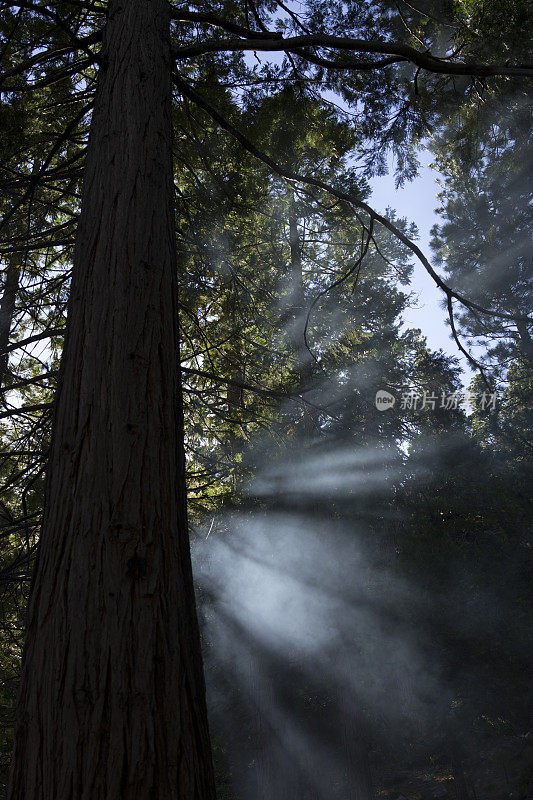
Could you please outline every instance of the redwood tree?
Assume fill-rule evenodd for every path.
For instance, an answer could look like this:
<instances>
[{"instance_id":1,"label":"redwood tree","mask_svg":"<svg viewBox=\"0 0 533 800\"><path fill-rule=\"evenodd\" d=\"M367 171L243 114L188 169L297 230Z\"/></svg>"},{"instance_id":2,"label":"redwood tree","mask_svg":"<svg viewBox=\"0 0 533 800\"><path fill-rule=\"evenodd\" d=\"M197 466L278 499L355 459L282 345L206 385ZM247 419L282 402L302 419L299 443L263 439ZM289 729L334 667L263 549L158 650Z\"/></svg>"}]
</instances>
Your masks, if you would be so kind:
<instances>
[{"instance_id":1,"label":"redwood tree","mask_svg":"<svg viewBox=\"0 0 533 800\"><path fill-rule=\"evenodd\" d=\"M179 396L176 265L173 207L169 9L165 0L112 0L109 7L87 157L81 214L75 251L68 324L55 417L39 557L32 593L9 796L13 800L141 800L206 800L215 797L188 542Z\"/></svg>"}]
</instances>

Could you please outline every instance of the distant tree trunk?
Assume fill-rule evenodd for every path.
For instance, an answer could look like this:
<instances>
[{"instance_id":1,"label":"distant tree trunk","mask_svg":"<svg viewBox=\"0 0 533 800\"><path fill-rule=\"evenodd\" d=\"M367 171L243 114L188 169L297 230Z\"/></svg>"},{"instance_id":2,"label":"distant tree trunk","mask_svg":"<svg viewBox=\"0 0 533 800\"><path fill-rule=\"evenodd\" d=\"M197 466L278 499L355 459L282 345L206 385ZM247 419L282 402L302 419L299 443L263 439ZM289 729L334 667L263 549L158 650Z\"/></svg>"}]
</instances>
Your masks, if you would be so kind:
<instances>
[{"instance_id":1,"label":"distant tree trunk","mask_svg":"<svg viewBox=\"0 0 533 800\"><path fill-rule=\"evenodd\" d=\"M279 756L275 734L268 721L274 701L274 694L271 676L262 672L258 675L259 669L256 659L252 657L250 675L250 688L253 701L254 717L254 741L256 777L256 800L270 800L275 794L280 779L283 767L280 763L276 763Z\"/></svg>"},{"instance_id":2,"label":"distant tree trunk","mask_svg":"<svg viewBox=\"0 0 533 800\"><path fill-rule=\"evenodd\" d=\"M296 365L303 383L305 377L305 371L309 357L305 347L304 331L305 325L305 297L302 258L302 252L298 224L297 210L294 195L291 189L289 204L289 225L290 265L291 313L294 328L292 332L291 342L296 358Z\"/></svg>"},{"instance_id":3,"label":"distant tree trunk","mask_svg":"<svg viewBox=\"0 0 533 800\"><path fill-rule=\"evenodd\" d=\"M315 369L315 364L307 347L305 336L305 328L307 315L302 256L302 244L300 236L296 203L294 194L291 190L289 201L289 240L291 257L290 262L290 274L292 322L289 344L295 360L295 369L294 369L296 388L299 393L304 394L308 391L313 380ZM304 405L303 409L304 417L304 437L308 443L315 438L319 429L319 417L318 412L312 405Z\"/></svg>"},{"instance_id":4,"label":"distant tree trunk","mask_svg":"<svg viewBox=\"0 0 533 800\"><path fill-rule=\"evenodd\" d=\"M245 423L242 414L244 407L243 389L238 384L244 382L243 360L241 342L241 330L238 324L236 313L236 287L229 274L224 277L222 284L224 292L223 313L230 328L231 334L225 368L230 381L226 388L226 399L228 422L226 435L227 441L227 447L230 463L234 464L240 451L242 451L242 430ZM235 472L232 480L235 487Z\"/></svg>"},{"instance_id":5,"label":"distant tree trunk","mask_svg":"<svg viewBox=\"0 0 533 800\"><path fill-rule=\"evenodd\" d=\"M13 800L214 800L215 795L188 540L178 361L176 263L174 235L171 133L171 64L167 0L110 0L104 40L101 71L91 129L69 307L68 328L57 400L38 565L33 584L8 799Z\"/></svg>"},{"instance_id":6,"label":"distant tree trunk","mask_svg":"<svg viewBox=\"0 0 533 800\"><path fill-rule=\"evenodd\" d=\"M343 741L347 770L347 800L372 800L373 796L372 778L368 750L368 745L364 731L357 719L356 701L352 699L352 702L346 703L346 698L339 692L338 699L341 711L345 718L342 728L343 734Z\"/></svg>"},{"instance_id":7,"label":"distant tree trunk","mask_svg":"<svg viewBox=\"0 0 533 800\"><path fill-rule=\"evenodd\" d=\"M457 739L452 733L449 738L449 745L452 773L454 780L454 787L456 796L456 800L470 800L470 794L468 790L465 773L463 767L463 754L462 749Z\"/></svg>"},{"instance_id":8,"label":"distant tree trunk","mask_svg":"<svg viewBox=\"0 0 533 800\"><path fill-rule=\"evenodd\" d=\"M304 389L311 376L312 368L311 357L306 347L304 334L306 317L305 296L302 256L302 248L299 230L296 203L293 192L291 190L289 202L289 234L290 256L290 278L292 326L290 340L290 346L296 361L296 370L299 381L299 390Z\"/></svg>"},{"instance_id":9,"label":"distant tree trunk","mask_svg":"<svg viewBox=\"0 0 533 800\"><path fill-rule=\"evenodd\" d=\"M531 337L527 326L525 322L519 321L517 324L518 338L519 340L518 347L525 360L531 365L533 364L533 341Z\"/></svg>"},{"instance_id":10,"label":"distant tree trunk","mask_svg":"<svg viewBox=\"0 0 533 800\"><path fill-rule=\"evenodd\" d=\"M9 259L7 267L5 271L5 281L3 287L2 297L0 303L0 383L2 398L8 366L9 356L7 350L14 313L19 283L20 270L16 256L11 255Z\"/></svg>"}]
</instances>

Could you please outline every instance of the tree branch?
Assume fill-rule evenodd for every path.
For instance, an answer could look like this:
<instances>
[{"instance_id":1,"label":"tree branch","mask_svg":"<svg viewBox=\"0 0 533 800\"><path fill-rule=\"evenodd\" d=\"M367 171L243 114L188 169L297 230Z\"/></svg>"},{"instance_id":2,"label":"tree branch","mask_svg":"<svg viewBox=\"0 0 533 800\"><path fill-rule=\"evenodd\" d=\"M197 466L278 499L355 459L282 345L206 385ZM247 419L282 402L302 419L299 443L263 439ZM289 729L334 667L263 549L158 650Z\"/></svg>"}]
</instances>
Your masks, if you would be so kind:
<instances>
[{"instance_id":1,"label":"tree branch","mask_svg":"<svg viewBox=\"0 0 533 800\"><path fill-rule=\"evenodd\" d=\"M313 34L284 38L278 35L269 33L268 37L256 38L256 34L250 36L248 31L248 38L220 40L210 40L181 47L174 51L175 58L188 58L216 52L239 51L249 50L267 52L286 51L310 60L317 57L301 49L308 47L320 47L343 51L393 56L395 61L407 61L426 71L442 74L479 77L502 76L512 76L533 77L533 65L487 65L468 62L464 63L447 61L399 42L375 41L346 37L338 37L325 34ZM356 70L360 69L379 68L380 62L354 62L344 62L342 68Z\"/></svg>"},{"instance_id":2,"label":"tree branch","mask_svg":"<svg viewBox=\"0 0 533 800\"><path fill-rule=\"evenodd\" d=\"M325 182L312 176L303 175L279 164L266 154L261 151L245 136L221 115L217 110L178 75L174 73L174 81L179 90L229 133L249 152L256 158L268 166L278 175L288 180L316 187L332 195L338 199L363 210L375 221L379 223L388 230L412 252L419 260L438 287L444 292L447 298L451 297L469 309L503 319L507 319L515 322L519 320L530 321L529 317L512 315L486 308L470 300L447 285L435 271L427 258L417 245L405 234L389 220L378 213L366 203L343 191L336 189Z\"/></svg>"}]
</instances>

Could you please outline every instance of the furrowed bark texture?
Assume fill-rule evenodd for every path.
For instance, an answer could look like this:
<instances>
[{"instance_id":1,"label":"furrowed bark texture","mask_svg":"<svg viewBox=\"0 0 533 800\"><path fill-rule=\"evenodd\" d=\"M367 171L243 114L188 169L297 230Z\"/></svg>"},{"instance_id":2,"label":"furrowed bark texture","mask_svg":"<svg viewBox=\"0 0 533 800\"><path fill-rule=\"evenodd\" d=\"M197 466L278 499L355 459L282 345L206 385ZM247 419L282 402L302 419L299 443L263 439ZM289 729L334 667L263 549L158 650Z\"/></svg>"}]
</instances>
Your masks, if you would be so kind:
<instances>
[{"instance_id":1,"label":"furrowed bark texture","mask_svg":"<svg viewBox=\"0 0 533 800\"><path fill-rule=\"evenodd\" d=\"M178 362L176 271L173 210L169 9L165 0L112 0L104 39L103 62L91 130L81 216L77 242L61 386L58 395L39 561L34 581L8 800L215 800L187 529Z\"/></svg>"}]
</instances>

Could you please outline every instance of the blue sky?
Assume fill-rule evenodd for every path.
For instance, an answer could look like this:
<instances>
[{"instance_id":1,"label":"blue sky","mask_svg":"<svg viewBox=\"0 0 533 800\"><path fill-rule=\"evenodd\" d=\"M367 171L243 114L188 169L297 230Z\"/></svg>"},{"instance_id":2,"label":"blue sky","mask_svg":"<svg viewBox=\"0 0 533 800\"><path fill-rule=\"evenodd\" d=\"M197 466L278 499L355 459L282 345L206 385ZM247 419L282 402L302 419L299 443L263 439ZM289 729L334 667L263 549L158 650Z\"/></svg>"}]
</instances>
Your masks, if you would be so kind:
<instances>
[{"instance_id":1,"label":"blue sky","mask_svg":"<svg viewBox=\"0 0 533 800\"><path fill-rule=\"evenodd\" d=\"M405 217L417 225L419 232L418 244L433 264L433 259L429 243L431 227L440 220L435 211L438 205L437 195L439 188L437 181L438 173L430 167L431 155L428 151L421 151L420 156L420 167L418 177L396 191L392 172L385 176L373 179L371 183L373 190L370 205L380 212L384 212L388 206L394 208L400 216ZM459 352L455 343L450 336L449 328L446 324L447 314L441 303L443 296L420 263L416 261L410 289L417 295L416 307L407 310L404 315L406 326L420 328L432 349L441 349L458 358L464 374L463 381L468 384L473 373L464 356Z\"/></svg>"}]
</instances>

